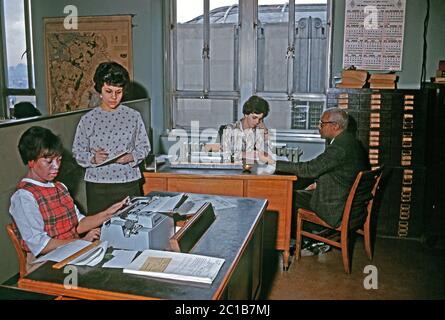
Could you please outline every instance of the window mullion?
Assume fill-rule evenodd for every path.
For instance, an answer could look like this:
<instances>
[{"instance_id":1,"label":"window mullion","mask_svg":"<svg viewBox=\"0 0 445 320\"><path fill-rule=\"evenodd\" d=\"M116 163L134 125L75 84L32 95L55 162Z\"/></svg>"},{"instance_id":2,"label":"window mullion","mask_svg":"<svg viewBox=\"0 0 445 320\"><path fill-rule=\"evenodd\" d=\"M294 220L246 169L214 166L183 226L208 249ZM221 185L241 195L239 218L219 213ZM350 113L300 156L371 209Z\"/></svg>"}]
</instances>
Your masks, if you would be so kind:
<instances>
[{"instance_id":1,"label":"window mullion","mask_svg":"<svg viewBox=\"0 0 445 320\"><path fill-rule=\"evenodd\" d=\"M168 26L170 51L171 52L170 57L169 64L170 68L169 72L170 80L170 85L165 89L168 89L168 95L167 100L170 105L170 117L166 117L165 122L167 128L174 128L175 126L177 116L176 113L176 108L177 102L173 92L178 89L177 64L177 4L177 0L171 0L170 7L171 5L171 9L166 11L169 12L169 21L165 22Z\"/></svg>"},{"instance_id":2,"label":"window mullion","mask_svg":"<svg viewBox=\"0 0 445 320\"><path fill-rule=\"evenodd\" d=\"M288 46L286 58L287 58L287 93L289 97L293 94L294 88L294 84L293 86L294 81L293 77L294 73L295 51L295 0L290 0L288 6L289 4L288 15Z\"/></svg>"},{"instance_id":3,"label":"window mullion","mask_svg":"<svg viewBox=\"0 0 445 320\"><path fill-rule=\"evenodd\" d=\"M33 90L34 86L33 68L32 47L31 39L32 35L31 30L30 7L30 3L29 0L23 0L24 2L24 11L25 31L26 53L27 62L28 84L28 88Z\"/></svg>"},{"instance_id":4,"label":"window mullion","mask_svg":"<svg viewBox=\"0 0 445 320\"><path fill-rule=\"evenodd\" d=\"M208 93L210 89L210 33L209 4L209 0L204 0L204 8L203 41L202 57L203 61L203 87L204 95Z\"/></svg>"},{"instance_id":5,"label":"window mullion","mask_svg":"<svg viewBox=\"0 0 445 320\"><path fill-rule=\"evenodd\" d=\"M239 88L239 64L240 58L239 60L240 50L239 38L240 36L240 23L239 20L237 24L234 28L234 73L233 90L238 92Z\"/></svg>"},{"instance_id":6,"label":"window mullion","mask_svg":"<svg viewBox=\"0 0 445 320\"><path fill-rule=\"evenodd\" d=\"M243 117L241 104L248 99L251 95L255 93L256 88L256 62L257 58L256 49L256 41L257 23L256 13L257 0L239 0L240 14L240 34L239 38L240 52L240 62L239 66L240 78L240 96L238 112L238 118Z\"/></svg>"},{"instance_id":7,"label":"window mullion","mask_svg":"<svg viewBox=\"0 0 445 320\"><path fill-rule=\"evenodd\" d=\"M3 1L0 1L0 58L0 113L0 119L5 119L7 115L7 111L6 95L5 88L6 90L6 71L7 69L5 61L5 53L4 51L5 47L3 42L5 38L4 16Z\"/></svg>"}]
</instances>

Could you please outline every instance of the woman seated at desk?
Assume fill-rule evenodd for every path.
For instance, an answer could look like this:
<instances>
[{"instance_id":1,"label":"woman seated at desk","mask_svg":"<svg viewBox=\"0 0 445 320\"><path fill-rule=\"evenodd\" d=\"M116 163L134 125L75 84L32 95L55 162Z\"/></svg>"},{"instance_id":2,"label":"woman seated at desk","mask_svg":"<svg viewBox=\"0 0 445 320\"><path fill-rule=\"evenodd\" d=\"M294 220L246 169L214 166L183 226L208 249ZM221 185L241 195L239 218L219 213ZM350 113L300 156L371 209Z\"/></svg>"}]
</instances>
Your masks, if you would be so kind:
<instances>
[{"instance_id":1,"label":"woman seated at desk","mask_svg":"<svg viewBox=\"0 0 445 320\"><path fill-rule=\"evenodd\" d=\"M26 176L20 182L15 193L11 197L10 213L13 219L15 232L22 245L23 249L28 252L27 257L27 271L31 271L30 265L37 255L47 253L58 247L68 243L83 236L83 240L92 241L100 238L100 226L125 204L127 199L117 202L105 210L91 216L86 217L80 213L65 185L55 180L59 172L62 157L63 147L60 138L47 129L42 127L35 126L28 129L21 137L19 141L19 150L21 158L28 169Z\"/></svg>"},{"instance_id":2,"label":"woman seated at desk","mask_svg":"<svg viewBox=\"0 0 445 320\"><path fill-rule=\"evenodd\" d=\"M241 162L244 158L248 163L249 159L253 163L258 157L257 152L263 153L266 158L272 157L272 153L270 146L269 132L264 123L264 118L269 114L269 105L267 101L260 97L253 95L243 104L243 111L244 117L234 123L228 124L220 128L221 146L224 162L232 162L232 154L233 156L233 162Z\"/></svg>"}]
</instances>

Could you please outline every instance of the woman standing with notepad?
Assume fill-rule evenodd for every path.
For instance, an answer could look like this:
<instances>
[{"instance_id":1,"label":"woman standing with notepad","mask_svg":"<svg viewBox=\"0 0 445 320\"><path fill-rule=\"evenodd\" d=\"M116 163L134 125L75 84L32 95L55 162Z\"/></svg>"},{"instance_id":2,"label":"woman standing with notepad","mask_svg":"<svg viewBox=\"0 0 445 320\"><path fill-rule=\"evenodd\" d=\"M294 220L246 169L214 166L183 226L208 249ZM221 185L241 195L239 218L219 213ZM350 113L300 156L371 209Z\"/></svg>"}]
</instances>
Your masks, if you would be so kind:
<instances>
[{"instance_id":1,"label":"woman standing with notepad","mask_svg":"<svg viewBox=\"0 0 445 320\"><path fill-rule=\"evenodd\" d=\"M97 68L94 76L95 90L100 94L101 104L83 116L78 125L73 144L72 152L78 164L86 169L85 175L88 211L94 213L102 210L114 202L128 195L133 196L142 196L141 183L142 176L138 165L147 156L151 148L145 126L139 112L121 104L122 98L129 84L129 75L126 69L116 62L103 62Z\"/></svg>"}]
</instances>

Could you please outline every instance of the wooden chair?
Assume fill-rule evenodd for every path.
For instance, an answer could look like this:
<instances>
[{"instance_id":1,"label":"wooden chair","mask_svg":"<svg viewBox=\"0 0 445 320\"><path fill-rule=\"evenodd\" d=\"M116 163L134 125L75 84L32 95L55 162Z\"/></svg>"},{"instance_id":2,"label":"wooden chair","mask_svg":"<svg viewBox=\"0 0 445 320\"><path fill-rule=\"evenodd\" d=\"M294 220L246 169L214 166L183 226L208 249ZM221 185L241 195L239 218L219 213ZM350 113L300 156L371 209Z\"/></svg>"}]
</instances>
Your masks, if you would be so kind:
<instances>
[{"instance_id":1,"label":"wooden chair","mask_svg":"<svg viewBox=\"0 0 445 320\"><path fill-rule=\"evenodd\" d=\"M19 276L20 278L24 277L27 273L27 267L26 269L27 261L27 254L25 250L23 250L23 249L18 238L17 237L16 232L15 234L13 223L9 223L6 227L7 232L10 239L14 246L18 258L19 266Z\"/></svg>"},{"instance_id":2,"label":"wooden chair","mask_svg":"<svg viewBox=\"0 0 445 320\"><path fill-rule=\"evenodd\" d=\"M348 275L350 271L350 235L351 232L356 232L364 236L364 244L366 253L369 259L372 260L371 229L371 215L375 196L382 174L383 166L374 170L366 171L360 171L357 175L355 181L350 190L343 213L342 221L341 225L337 228L330 226L317 216L315 212L308 210L302 208L298 209L296 243L296 259L299 260L301 256L301 237L303 236L320 241L341 249L344 269ZM328 231L331 235L324 236L328 232L323 232L319 234L311 233L303 230L303 222L305 221L320 225L326 228L324 231ZM362 214L358 217L351 217L351 211L361 210L366 208L366 217L364 220ZM338 231L332 235L332 230Z\"/></svg>"}]
</instances>

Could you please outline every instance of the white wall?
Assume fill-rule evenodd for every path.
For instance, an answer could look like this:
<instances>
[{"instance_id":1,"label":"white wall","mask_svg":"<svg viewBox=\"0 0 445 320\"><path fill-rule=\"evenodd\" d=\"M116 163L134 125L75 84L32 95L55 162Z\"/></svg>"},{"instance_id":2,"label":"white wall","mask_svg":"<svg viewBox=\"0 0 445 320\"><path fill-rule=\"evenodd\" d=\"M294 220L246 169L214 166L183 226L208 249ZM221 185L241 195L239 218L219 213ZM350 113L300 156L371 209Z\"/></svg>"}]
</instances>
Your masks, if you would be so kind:
<instances>
[{"instance_id":1,"label":"white wall","mask_svg":"<svg viewBox=\"0 0 445 320\"><path fill-rule=\"evenodd\" d=\"M111 15L128 14L134 15L132 22L133 58L134 80L142 90L146 92L146 96L141 96L136 98L150 97L153 107L152 120L153 136L158 138L164 127L163 76L163 60L164 56L162 26L164 0L127 0L123 1L107 0L33 0L31 3L34 57L37 106L43 114L47 114L45 66L43 23L43 17L65 17L64 8L68 5L73 5L77 7L79 16ZM158 139L154 139L154 149L158 148Z\"/></svg>"},{"instance_id":2,"label":"white wall","mask_svg":"<svg viewBox=\"0 0 445 320\"><path fill-rule=\"evenodd\" d=\"M399 75L398 88L403 89L420 89L420 81L423 50L423 26L426 13L427 1L411 0L406 0L405 25L404 45L402 63L402 70L396 73ZM443 23L445 15L445 1L441 0L431 0L429 27L427 41L428 45L427 56L427 71L426 69L427 80L435 76L435 72L438 66L439 60L445 60L445 39L443 29ZM333 76L339 76L342 68L344 22L345 0L333 0L334 6L333 52L333 64L332 68Z\"/></svg>"}]
</instances>

